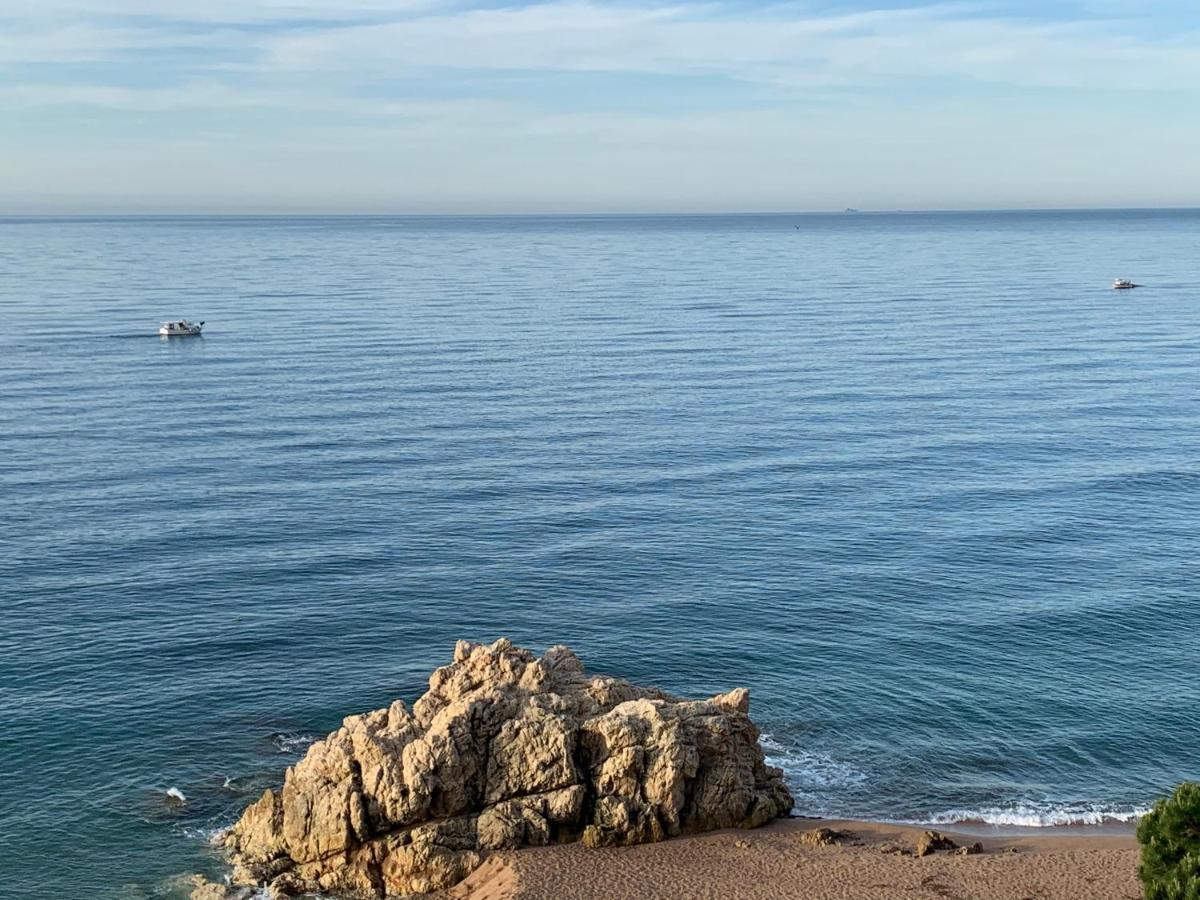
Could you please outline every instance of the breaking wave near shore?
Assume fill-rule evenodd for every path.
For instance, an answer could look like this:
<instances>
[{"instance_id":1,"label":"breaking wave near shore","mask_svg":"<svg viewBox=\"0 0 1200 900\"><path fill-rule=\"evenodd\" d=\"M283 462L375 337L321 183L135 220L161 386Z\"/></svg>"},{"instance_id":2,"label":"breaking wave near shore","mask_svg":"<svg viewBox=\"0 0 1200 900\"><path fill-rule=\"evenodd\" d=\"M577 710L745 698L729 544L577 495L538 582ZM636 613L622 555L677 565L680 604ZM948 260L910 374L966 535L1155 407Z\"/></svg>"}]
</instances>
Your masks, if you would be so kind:
<instances>
[{"instance_id":1,"label":"breaking wave near shore","mask_svg":"<svg viewBox=\"0 0 1200 900\"><path fill-rule=\"evenodd\" d=\"M1114 826L1134 823L1149 811L1148 807L1078 803L1058 803L1051 801L1023 802L974 810L958 809L935 814L927 821L931 824L947 825L960 824L1025 827L1032 828L1080 826Z\"/></svg>"},{"instance_id":2,"label":"breaking wave near shore","mask_svg":"<svg viewBox=\"0 0 1200 900\"><path fill-rule=\"evenodd\" d=\"M759 737L768 763L783 770L796 802L794 814L804 816L857 819L912 824L982 826L1026 828L1109 827L1126 829L1149 811L1149 806L1132 803L1079 801L1026 797L977 804L914 806L909 798L917 792L913 785L893 793L890 806L888 792L880 787L892 778L831 754L802 748L799 743L765 732Z\"/></svg>"}]
</instances>

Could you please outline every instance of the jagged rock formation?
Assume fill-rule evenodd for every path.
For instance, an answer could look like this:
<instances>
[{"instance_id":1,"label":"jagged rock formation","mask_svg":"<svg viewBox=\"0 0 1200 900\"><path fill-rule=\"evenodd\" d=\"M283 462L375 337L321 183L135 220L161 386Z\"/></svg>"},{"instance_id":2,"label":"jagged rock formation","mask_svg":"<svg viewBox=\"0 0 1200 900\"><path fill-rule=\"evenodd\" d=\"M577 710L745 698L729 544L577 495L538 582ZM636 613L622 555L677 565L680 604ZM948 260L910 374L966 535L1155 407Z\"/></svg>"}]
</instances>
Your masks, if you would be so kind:
<instances>
[{"instance_id":1,"label":"jagged rock formation","mask_svg":"<svg viewBox=\"0 0 1200 900\"><path fill-rule=\"evenodd\" d=\"M787 813L793 805L780 771L766 765L749 712L749 693L743 688L702 701L686 701L612 677L585 675L579 659L566 647L552 647L541 659L503 639L488 647L459 641L453 663L432 673L428 692L409 709L399 699L388 708L345 719L341 728L310 748L303 760L287 771L282 791L267 791L225 836L237 884L265 884L284 894L321 890L359 898L434 891L462 880L490 851L581 839L590 846L649 842L684 833L731 827L754 828Z\"/></svg>"},{"instance_id":2,"label":"jagged rock formation","mask_svg":"<svg viewBox=\"0 0 1200 900\"><path fill-rule=\"evenodd\" d=\"M926 831L917 839L915 853L916 857L923 857L937 851L946 850L956 850L959 846L956 842L937 831Z\"/></svg>"}]
</instances>

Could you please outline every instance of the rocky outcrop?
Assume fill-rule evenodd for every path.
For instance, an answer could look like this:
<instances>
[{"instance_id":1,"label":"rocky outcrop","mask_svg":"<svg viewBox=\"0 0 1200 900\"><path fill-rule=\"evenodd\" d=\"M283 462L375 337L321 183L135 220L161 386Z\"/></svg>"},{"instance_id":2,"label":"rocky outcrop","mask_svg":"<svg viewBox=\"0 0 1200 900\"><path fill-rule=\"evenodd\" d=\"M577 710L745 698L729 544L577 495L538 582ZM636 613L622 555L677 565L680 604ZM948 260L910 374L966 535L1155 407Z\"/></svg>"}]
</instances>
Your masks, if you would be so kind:
<instances>
[{"instance_id":1,"label":"rocky outcrop","mask_svg":"<svg viewBox=\"0 0 1200 900\"><path fill-rule=\"evenodd\" d=\"M224 884L211 882L200 875L195 875L190 878L191 889L188 895L190 900L250 900L255 892L249 887L232 887Z\"/></svg>"},{"instance_id":2,"label":"rocky outcrop","mask_svg":"<svg viewBox=\"0 0 1200 900\"><path fill-rule=\"evenodd\" d=\"M799 836L798 842L804 847L821 847L836 846L852 839L852 835L848 832L823 827L819 827L805 832Z\"/></svg>"},{"instance_id":3,"label":"rocky outcrop","mask_svg":"<svg viewBox=\"0 0 1200 900\"><path fill-rule=\"evenodd\" d=\"M915 856L923 857L937 851L958 849L958 844L948 837L936 831L924 831L916 841Z\"/></svg>"},{"instance_id":4,"label":"rocky outcrop","mask_svg":"<svg viewBox=\"0 0 1200 900\"><path fill-rule=\"evenodd\" d=\"M388 708L345 719L341 728L313 746L287 774L281 791L266 791L225 836L237 884L264 884L283 894L318 890L362 898L424 892L451 886L471 872L489 851L578 840L592 847L655 841L679 834L731 827L754 828L787 813L793 804L780 771L766 765L749 712L749 694L743 688L702 701L686 701L612 677L586 675L578 658L567 647L553 647L540 658L501 639L488 647L459 641L452 664L434 671L427 692L410 709L399 699Z\"/></svg>"}]
</instances>

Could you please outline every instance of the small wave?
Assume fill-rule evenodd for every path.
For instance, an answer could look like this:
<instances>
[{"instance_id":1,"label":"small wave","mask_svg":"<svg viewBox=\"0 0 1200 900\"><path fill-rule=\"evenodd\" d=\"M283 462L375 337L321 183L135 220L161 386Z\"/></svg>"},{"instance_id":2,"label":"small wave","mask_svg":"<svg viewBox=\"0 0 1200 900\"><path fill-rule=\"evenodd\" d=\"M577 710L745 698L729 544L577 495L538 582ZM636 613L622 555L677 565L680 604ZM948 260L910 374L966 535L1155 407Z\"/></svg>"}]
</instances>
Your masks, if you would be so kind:
<instances>
[{"instance_id":1,"label":"small wave","mask_svg":"<svg viewBox=\"0 0 1200 900\"><path fill-rule=\"evenodd\" d=\"M966 824L1031 827L1095 826L1132 822L1149 812L1149 808L1129 806L1108 806L1093 804L1044 802L1040 803L1018 803L1007 806L989 807L976 810L948 810L930 817L927 823L941 825Z\"/></svg>"},{"instance_id":2,"label":"small wave","mask_svg":"<svg viewBox=\"0 0 1200 900\"><path fill-rule=\"evenodd\" d=\"M791 787L798 793L807 794L822 790L850 787L864 783L868 778L867 774L855 766L822 753L818 753L783 744L767 733L761 733L760 740L767 763L783 770Z\"/></svg>"},{"instance_id":3,"label":"small wave","mask_svg":"<svg viewBox=\"0 0 1200 900\"><path fill-rule=\"evenodd\" d=\"M154 893L155 897L166 896L171 897L188 896L196 885L197 875L175 875L166 879ZM246 896L246 900L271 900L272 892L266 887L256 887ZM214 878L212 883L220 885L231 886L230 874L220 878ZM332 900L325 895L319 894L305 894L304 896L313 900ZM139 892L138 896L150 896ZM236 896L244 896L239 892Z\"/></svg>"},{"instance_id":4,"label":"small wave","mask_svg":"<svg viewBox=\"0 0 1200 900\"><path fill-rule=\"evenodd\" d=\"M270 735L270 740L280 753L296 753L306 749L319 739L314 735L295 732L277 732Z\"/></svg>"},{"instance_id":5,"label":"small wave","mask_svg":"<svg viewBox=\"0 0 1200 900\"><path fill-rule=\"evenodd\" d=\"M180 805L187 803L187 798L181 790L175 787L170 787L165 792L166 797L170 800Z\"/></svg>"},{"instance_id":6,"label":"small wave","mask_svg":"<svg viewBox=\"0 0 1200 900\"><path fill-rule=\"evenodd\" d=\"M812 751L764 732L759 737L768 764L782 769L795 801L795 812L802 815L875 819L903 824L984 826L1018 828L1091 827L1118 826L1135 822L1149 811L1149 807L1139 805L1057 800L1052 798L1021 798L986 806L951 808L928 815L922 813L891 815L875 806L877 799L863 795L870 792L871 772L824 753Z\"/></svg>"},{"instance_id":7,"label":"small wave","mask_svg":"<svg viewBox=\"0 0 1200 900\"><path fill-rule=\"evenodd\" d=\"M189 840L198 841L207 844L216 844L227 832L233 823L225 825L185 826L179 829L179 833Z\"/></svg>"}]
</instances>

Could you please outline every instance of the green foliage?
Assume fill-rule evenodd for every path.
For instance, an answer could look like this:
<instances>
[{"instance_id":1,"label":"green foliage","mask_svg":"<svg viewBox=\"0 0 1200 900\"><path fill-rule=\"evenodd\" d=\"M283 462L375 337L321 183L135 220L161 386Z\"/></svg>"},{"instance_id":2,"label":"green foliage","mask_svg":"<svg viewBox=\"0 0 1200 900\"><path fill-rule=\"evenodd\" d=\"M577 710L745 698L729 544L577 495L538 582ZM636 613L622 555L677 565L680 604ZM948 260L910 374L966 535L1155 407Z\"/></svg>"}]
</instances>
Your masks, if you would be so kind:
<instances>
[{"instance_id":1,"label":"green foliage","mask_svg":"<svg viewBox=\"0 0 1200 900\"><path fill-rule=\"evenodd\" d=\"M1177 787L1172 796L1158 801L1151 812L1142 819L1136 832L1142 847L1142 858L1138 873L1143 883L1146 900L1200 900L1200 783L1184 782Z\"/></svg>"}]
</instances>

